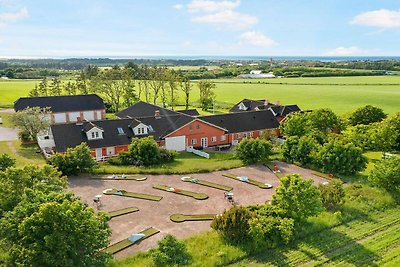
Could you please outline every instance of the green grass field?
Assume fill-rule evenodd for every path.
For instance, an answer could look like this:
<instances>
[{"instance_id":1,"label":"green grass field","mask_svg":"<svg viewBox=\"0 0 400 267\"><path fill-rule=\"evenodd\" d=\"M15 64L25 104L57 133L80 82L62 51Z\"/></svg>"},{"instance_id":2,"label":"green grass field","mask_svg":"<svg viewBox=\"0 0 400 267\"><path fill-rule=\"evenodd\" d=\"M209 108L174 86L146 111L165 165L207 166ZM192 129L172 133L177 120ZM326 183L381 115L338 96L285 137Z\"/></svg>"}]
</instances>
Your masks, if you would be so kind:
<instances>
[{"instance_id":1,"label":"green grass field","mask_svg":"<svg viewBox=\"0 0 400 267\"><path fill-rule=\"evenodd\" d=\"M229 107L244 98L263 99L268 99L274 102L280 100L282 104L298 104L302 109L329 108L340 114L351 111L360 106L370 104L383 108L386 113L393 113L399 111L400 101L400 76L363 76L359 77L334 77L312 78L243 79L222 79L214 80L217 85L215 90L217 97L217 106ZM22 96L26 96L38 81L32 80L7 80L5 81L0 81L0 107L10 107L15 100ZM197 102L199 97L198 88L194 86L191 99L192 102ZM183 96L180 92L180 102L183 103Z\"/></svg>"}]
</instances>

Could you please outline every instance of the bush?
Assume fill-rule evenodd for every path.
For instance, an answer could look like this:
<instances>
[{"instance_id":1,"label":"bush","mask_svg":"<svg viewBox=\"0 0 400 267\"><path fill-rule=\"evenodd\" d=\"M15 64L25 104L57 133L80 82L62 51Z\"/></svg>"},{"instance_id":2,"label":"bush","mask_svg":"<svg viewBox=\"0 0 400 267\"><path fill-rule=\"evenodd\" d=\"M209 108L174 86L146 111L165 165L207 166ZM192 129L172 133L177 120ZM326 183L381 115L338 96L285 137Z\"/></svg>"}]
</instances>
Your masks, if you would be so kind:
<instances>
[{"instance_id":1,"label":"bush","mask_svg":"<svg viewBox=\"0 0 400 267\"><path fill-rule=\"evenodd\" d=\"M246 164L250 164L264 161L268 160L268 158L272 153L272 144L267 140L258 138L256 139L245 139L240 142L236 149L236 156Z\"/></svg>"},{"instance_id":2,"label":"bush","mask_svg":"<svg viewBox=\"0 0 400 267\"><path fill-rule=\"evenodd\" d=\"M285 160L291 162L295 161L300 163L304 165L313 163L312 153L317 150L318 145L314 138L307 136L303 136L299 139L297 136L293 136L288 138L282 147L283 149L283 156Z\"/></svg>"},{"instance_id":3,"label":"bush","mask_svg":"<svg viewBox=\"0 0 400 267\"><path fill-rule=\"evenodd\" d=\"M321 197L322 203L326 209L331 210L337 209L340 206L344 203L345 193L344 189L342 185L342 181L336 179L331 180L328 184L324 184L319 186L319 190L321 191Z\"/></svg>"},{"instance_id":4,"label":"bush","mask_svg":"<svg viewBox=\"0 0 400 267\"><path fill-rule=\"evenodd\" d=\"M249 236L249 220L255 215L245 207L235 206L230 209L224 211L222 215L215 217L210 226L215 230L220 233L223 238L231 243L238 244L248 240Z\"/></svg>"},{"instance_id":5,"label":"bush","mask_svg":"<svg viewBox=\"0 0 400 267\"><path fill-rule=\"evenodd\" d=\"M375 122L379 122L386 118L386 114L384 112L381 108L375 107L370 105L366 105L366 106L358 108L350 114L349 113L348 120L349 124L353 125L357 125L362 124L367 125Z\"/></svg>"},{"instance_id":6,"label":"bush","mask_svg":"<svg viewBox=\"0 0 400 267\"><path fill-rule=\"evenodd\" d=\"M160 148L159 151L159 161L162 163L167 163L172 162L175 160L177 153L175 151L164 149L166 148Z\"/></svg>"},{"instance_id":7,"label":"bush","mask_svg":"<svg viewBox=\"0 0 400 267\"><path fill-rule=\"evenodd\" d=\"M0 155L0 171L4 171L8 168L11 167L15 167L16 165L16 160L7 154L6 155L5 153Z\"/></svg>"},{"instance_id":8,"label":"bush","mask_svg":"<svg viewBox=\"0 0 400 267\"><path fill-rule=\"evenodd\" d=\"M312 179L306 180L302 179L301 176L297 174L289 175L280 179L280 185L277 187L275 196L273 194L272 204L283 212L284 217L292 218L295 220L302 220L318 214L323 210L322 205L320 192L317 187L314 186Z\"/></svg>"},{"instance_id":9,"label":"bush","mask_svg":"<svg viewBox=\"0 0 400 267\"><path fill-rule=\"evenodd\" d=\"M158 248L152 251L151 255L156 266L187 265L191 258L190 254L187 251L186 247L184 243L177 240L174 236L170 235L166 235L162 240L158 241Z\"/></svg>"},{"instance_id":10,"label":"bush","mask_svg":"<svg viewBox=\"0 0 400 267\"><path fill-rule=\"evenodd\" d=\"M368 177L369 181L376 186L386 189L389 192L400 192L400 158L392 158L386 159L376 164L374 169L373 169Z\"/></svg>"},{"instance_id":11,"label":"bush","mask_svg":"<svg viewBox=\"0 0 400 267\"><path fill-rule=\"evenodd\" d=\"M316 157L318 159L318 163L322 170L327 173L331 173L349 175L355 174L356 172L361 171L365 169L367 164L367 160L362 153L362 149L359 148L350 143L346 144L341 143L339 140L331 140L331 141L323 145L319 151Z\"/></svg>"}]
</instances>

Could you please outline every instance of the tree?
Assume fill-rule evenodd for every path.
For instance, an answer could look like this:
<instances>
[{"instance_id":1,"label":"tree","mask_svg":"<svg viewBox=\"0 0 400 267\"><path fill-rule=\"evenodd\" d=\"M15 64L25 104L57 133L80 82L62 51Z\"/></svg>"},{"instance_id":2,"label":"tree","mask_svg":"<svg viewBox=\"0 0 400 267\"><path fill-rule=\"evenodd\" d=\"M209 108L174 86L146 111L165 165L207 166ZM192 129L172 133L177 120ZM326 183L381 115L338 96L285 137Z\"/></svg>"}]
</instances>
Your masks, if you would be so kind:
<instances>
[{"instance_id":1,"label":"tree","mask_svg":"<svg viewBox=\"0 0 400 267\"><path fill-rule=\"evenodd\" d=\"M400 158L395 157L383 160L375 165L375 167L368 176L368 180L374 185L385 189L389 192L396 193L400 192Z\"/></svg>"},{"instance_id":2,"label":"tree","mask_svg":"<svg viewBox=\"0 0 400 267\"><path fill-rule=\"evenodd\" d=\"M77 77L76 82L76 88L79 92L80 94L84 95L89 94L89 90L88 89L86 76L84 72L85 71L81 71L80 75Z\"/></svg>"},{"instance_id":3,"label":"tree","mask_svg":"<svg viewBox=\"0 0 400 267\"><path fill-rule=\"evenodd\" d=\"M396 140L395 141L392 148L396 150L400 151L400 112L398 112L385 119L382 123L388 126L385 127L393 127L393 128L395 132L392 137Z\"/></svg>"},{"instance_id":4,"label":"tree","mask_svg":"<svg viewBox=\"0 0 400 267\"><path fill-rule=\"evenodd\" d=\"M396 131L396 126L391 123L386 121L381 121L383 122L373 123L369 125L369 129L367 134L370 141L369 146L370 150L381 151L386 152L384 151L389 151L396 146L396 140L398 136L397 129Z\"/></svg>"},{"instance_id":5,"label":"tree","mask_svg":"<svg viewBox=\"0 0 400 267\"><path fill-rule=\"evenodd\" d=\"M200 93L200 102L202 110L206 111L213 107L216 96L214 91L213 90L216 86L213 82L206 80L202 80L197 83Z\"/></svg>"},{"instance_id":6,"label":"tree","mask_svg":"<svg viewBox=\"0 0 400 267\"><path fill-rule=\"evenodd\" d=\"M177 93L176 93L178 86L179 78L175 72L174 70L171 70L167 72L167 77L169 93L169 99L168 103L170 107L174 110L174 108L177 103Z\"/></svg>"},{"instance_id":7,"label":"tree","mask_svg":"<svg viewBox=\"0 0 400 267\"><path fill-rule=\"evenodd\" d=\"M324 172L338 174L350 175L362 170L366 168L367 160L362 154L362 150L351 143L344 144L339 140L332 140L323 145L316 156L319 165Z\"/></svg>"},{"instance_id":8,"label":"tree","mask_svg":"<svg viewBox=\"0 0 400 267\"><path fill-rule=\"evenodd\" d=\"M37 90L39 96L47 96L49 95L48 90L47 79L45 78L43 78L41 82L40 82L38 87Z\"/></svg>"},{"instance_id":9,"label":"tree","mask_svg":"<svg viewBox=\"0 0 400 267\"><path fill-rule=\"evenodd\" d=\"M215 217L211 224L211 228L212 228L222 235L222 237L231 243L238 244L242 243L250 238L249 231L250 227L249 224L249 220L255 215L245 207L238 206L234 206L228 210L226 210L220 215Z\"/></svg>"},{"instance_id":10,"label":"tree","mask_svg":"<svg viewBox=\"0 0 400 267\"><path fill-rule=\"evenodd\" d=\"M330 132L334 130L336 130L340 128L340 120L338 117L332 110L328 109L316 109L309 113L308 116L310 123L313 128L322 132Z\"/></svg>"},{"instance_id":11,"label":"tree","mask_svg":"<svg viewBox=\"0 0 400 267\"><path fill-rule=\"evenodd\" d=\"M0 155L0 171L4 171L8 168L11 167L15 167L16 165L16 160L7 154L6 155L5 153Z\"/></svg>"},{"instance_id":12,"label":"tree","mask_svg":"<svg viewBox=\"0 0 400 267\"><path fill-rule=\"evenodd\" d=\"M181 83L181 89L184 93L185 97L185 109L188 110L189 106L189 101L190 93L192 89L192 85L190 79L184 77Z\"/></svg>"},{"instance_id":13,"label":"tree","mask_svg":"<svg viewBox=\"0 0 400 267\"><path fill-rule=\"evenodd\" d=\"M190 254L188 252L184 243L178 240L173 236L168 234L161 239L158 243L158 248L152 251L151 250L151 255L156 266L170 266L177 265L179 266L188 264L191 258Z\"/></svg>"},{"instance_id":14,"label":"tree","mask_svg":"<svg viewBox=\"0 0 400 267\"><path fill-rule=\"evenodd\" d=\"M359 108L354 111L348 116L348 120L349 124L354 125L362 124L367 125L375 122L379 122L386 118L387 115L384 112L381 108L375 107L371 105L367 105Z\"/></svg>"},{"instance_id":15,"label":"tree","mask_svg":"<svg viewBox=\"0 0 400 267\"><path fill-rule=\"evenodd\" d=\"M27 108L21 111L14 113L11 118L15 126L21 130L23 134L27 136L29 140L36 141L37 136L39 133L48 129L50 125L50 110L46 108L45 109L37 107L33 107L31 108Z\"/></svg>"},{"instance_id":16,"label":"tree","mask_svg":"<svg viewBox=\"0 0 400 267\"><path fill-rule=\"evenodd\" d=\"M36 97L40 96L39 89L38 91L38 86L36 83L33 89L29 91L29 97Z\"/></svg>"},{"instance_id":17,"label":"tree","mask_svg":"<svg viewBox=\"0 0 400 267\"><path fill-rule=\"evenodd\" d=\"M310 123L310 121L308 117L308 113L304 113L297 112L293 113L292 113L287 116L285 122L280 125L280 129L281 129L283 135L288 136L298 136L300 137L312 131L312 127Z\"/></svg>"},{"instance_id":18,"label":"tree","mask_svg":"<svg viewBox=\"0 0 400 267\"><path fill-rule=\"evenodd\" d=\"M68 95L76 95L76 89L77 91L76 84L70 81L69 81L63 85L64 89L63 87L64 92Z\"/></svg>"},{"instance_id":19,"label":"tree","mask_svg":"<svg viewBox=\"0 0 400 267\"><path fill-rule=\"evenodd\" d=\"M165 84L166 82L164 78L164 69L154 66L154 67L150 69L150 77L149 83L150 87L153 91L153 103L155 106L160 92L160 90L165 90ZM166 100L167 99L163 97L163 104L165 107Z\"/></svg>"},{"instance_id":20,"label":"tree","mask_svg":"<svg viewBox=\"0 0 400 267\"><path fill-rule=\"evenodd\" d=\"M85 143L81 143L81 144L73 148L68 148L66 153L62 154L58 153L49 158L48 162L59 170L65 175L76 175L80 173L89 172L97 165L96 161L92 157L89 147Z\"/></svg>"},{"instance_id":21,"label":"tree","mask_svg":"<svg viewBox=\"0 0 400 267\"><path fill-rule=\"evenodd\" d=\"M82 266L107 266L111 257L100 250L108 245L110 232L107 222L109 217L102 211L96 214L92 208L82 202L71 193L53 192L46 193L36 190L28 189L23 196L21 202L1 219L0 224L2 230L1 237L8 250L13 265L38 267L45 266L65 267Z\"/></svg>"},{"instance_id":22,"label":"tree","mask_svg":"<svg viewBox=\"0 0 400 267\"><path fill-rule=\"evenodd\" d=\"M236 148L236 156L240 159L246 164L251 164L268 160L268 158L272 153L272 144L267 140L258 138L256 139L246 139L242 140Z\"/></svg>"},{"instance_id":23,"label":"tree","mask_svg":"<svg viewBox=\"0 0 400 267\"><path fill-rule=\"evenodd\" d=\"M53 96L60 96L62 93L62 85L60 79L56 78L53 78L51 81L50 87L49 90L49 94Z\"/></svg>"},{"instance_id":24,"label":"tree","mask_svg":"<svg viewBox=\"0 0 400 267\"><path fill-rule=\"evenodd\" d=\"M326 209L331 210L337 209L339 207L344 203L345 193L343 186L343 182L337 179L334 179L327 183L328 184L323 184L319 185L319 189L321 192L321 197L322 203Z\"/></svg>"},{"instance_id":25,"label":"tree","mask_svg":"<svg viewBox=\"0 0 400 267\"><path fill-rule=\"evenodd\" d=\"M284 217L292 218L296 221L305 219L311 216L314 216L318 214L323 210L322 205L320 191L313 185L313 181L311 179L307 180L302 179L300 175L295 174L284 177L280 179L280 185L277 187L275 196L273 194L272 204L283 211L285 216Z\"/></svg>"},{"instance_id":26,"label":"tree","mask_svg":"<svg viewBox=\"0 0 400 267\"><path fill-rule=\"evenodd\" d=\"M302 165L311 164L314 160L313 155L318 149L318 144L313 137L307 135L300 138L296 136L288 137L282 147L284 159L290 162L294 162L295 161L301 163Z\"/></svg>"}]
</instances>

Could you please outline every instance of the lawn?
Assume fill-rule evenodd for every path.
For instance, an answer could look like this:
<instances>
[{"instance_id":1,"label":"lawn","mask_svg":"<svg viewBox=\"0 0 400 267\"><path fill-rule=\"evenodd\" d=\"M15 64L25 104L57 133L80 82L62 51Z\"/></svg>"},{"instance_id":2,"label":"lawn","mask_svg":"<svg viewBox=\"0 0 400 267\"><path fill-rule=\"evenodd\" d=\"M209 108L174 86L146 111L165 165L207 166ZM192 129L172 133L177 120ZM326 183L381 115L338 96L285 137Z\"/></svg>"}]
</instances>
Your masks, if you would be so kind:
<instances>
[{"instance_id":1,"label":"lawn","mask_svg":"<svg viewBox=\"0 0 400 267\"><path fill-rule=\"evenodd\" d=\"M222 112L221 107L226 109L244 98L263 99L268 99L274 102L280 100L282 104L297 104L303 109L330 108L339 114L349 112L362 105L370 104L383 108L386 113L393 113L399 111L400 101L400 76L361 76L359 77L334 77L312 78L292 78L270 79L220 79L214 80L217 85L215 90L217 98L217 111ZM11 80L7 81L0 81L0 106L6 106L10 107L15 100L22 96L26 96L38 81L32 80ZM191 101L194 105L199 100L199 92L196 85L191 93ZM180 97L179 101L182 105L184 101L182 92L178 91Z\"/></svg>"},{"instance_id":2,"label":"lawn","mask_svg":"<svg viewBox=\"0 0 400 267\"><path fill-rule=\"evenodd\" d=\"M22 145L18 139L13 141L0 141L0 154L6 153L10 155L17 160L17 166L21 167L32 164L35 165L45 165L45 160L43 156L39 151L38 146L34 144L32 145Z\"/></svg>"},{"instance_id":3,"label":"lawn","mask_svg":"<svg viewBox=\"0 0 400 267\"><path fill-rule=\"evenodd\" d=\"M183 152L178 154L174 162L155 166L150 166L145 168L133 166L114 166L107 163L101 164L99 168L94 171L96 173L102 173L115 174L119 173L130 174L135 174L139 173L146 174L182 174L189 173L208 172L218 170L224 170L243 166L243 163L239 160L235 158L233 154L214 153L210 153L210 159L206 159L190 153Z\"/></svg>"}]
</instances>

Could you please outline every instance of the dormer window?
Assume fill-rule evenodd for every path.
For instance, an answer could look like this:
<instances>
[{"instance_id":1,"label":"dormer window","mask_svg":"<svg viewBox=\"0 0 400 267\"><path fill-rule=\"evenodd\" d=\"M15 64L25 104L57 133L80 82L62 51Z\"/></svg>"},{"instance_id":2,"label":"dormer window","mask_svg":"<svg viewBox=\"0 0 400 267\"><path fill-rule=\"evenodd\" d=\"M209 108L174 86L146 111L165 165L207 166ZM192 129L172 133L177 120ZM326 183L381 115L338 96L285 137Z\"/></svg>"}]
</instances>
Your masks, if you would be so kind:
<instances>
[{"instance_id":1,"label":"dormer window","mask_svg":"<svg viewBox=\"0 0 400 267\"><path fill-rule=\"evenodd\" d=\"M123 128L119 127L117 128L118 134L123 135L121 134L125 134Z\"/></svg>"},{"instance_id":2,"label":"dormer window","mask_svg":"<svg viewBox=\"0 0 400 267\"><path fill-rule=\"evenodd\" d=\"M135 135L144 135L148 134L148 130L149 128L145 124L141 123L132 129Z\"/></svg>"}]
</instances>

